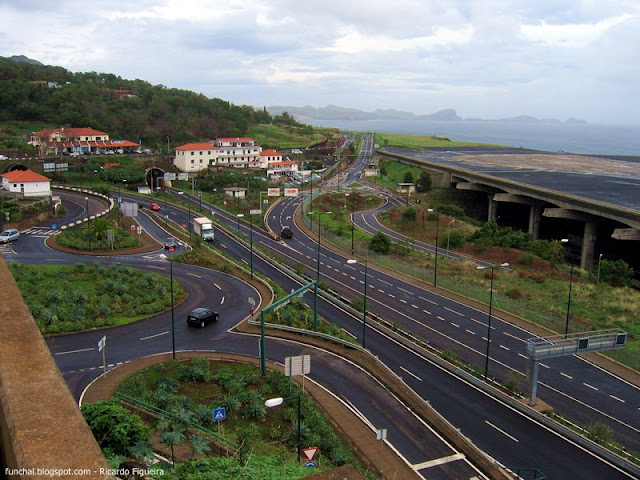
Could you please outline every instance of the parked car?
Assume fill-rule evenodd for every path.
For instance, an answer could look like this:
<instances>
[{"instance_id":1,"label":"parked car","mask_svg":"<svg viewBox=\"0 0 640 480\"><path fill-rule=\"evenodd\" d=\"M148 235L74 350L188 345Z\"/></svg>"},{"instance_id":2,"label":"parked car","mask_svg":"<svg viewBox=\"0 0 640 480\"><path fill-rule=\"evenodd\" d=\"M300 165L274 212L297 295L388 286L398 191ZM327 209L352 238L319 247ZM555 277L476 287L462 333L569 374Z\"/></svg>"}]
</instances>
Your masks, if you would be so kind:
<instances>
[{"instance_id":1,"label":"parked car","mask_svg":"<svg viewBox=\"0 0 640 480\"><path fill-rule=\"evenodd\" d=\"M20 234L18 230L14 229L6 229L0 233L0 243L3 244L9 243L9 242L17 240L20 238Z\"/></svg>"},{"instance_id":2,"label":"parked car","mask_svg":"<svg viewBox=\"0 0 640 480\"><path fill-rule=\"evenodd\" d=\"M154 202L150 204L150 209L154 211L159 211L161 209L160 206L156 203Z\"/></svg>"},{"instance_id":3,"label":"parked car","mask_svg":"<svg viewBox=\"0 0 640 480\"><path fill-rule=\"evenodd\" d=\"M204 327L208 323L219 320L219 313L206 308L200 307L193 310L188 314L187 319L187 324L191 326L197 326Z\"/></svg>"},{"instance_id":4,"label":"parked car","mask_svg":"<svg viewBox=\"0 0 640 480\"><path fill-rule=\"evenodd\" d=\"M173 237L167 237L164 242L164 247L165 249L176 248L177 246L177 242L175 238Z\"/></svg>"},{"instance_id":5,"label":"parked car","mask_svg":"<svg viewBox=\"0 0 640 480\"><path fill-rule=\"evenodd\" d=\"M281 231L281 232L280 236L285 239L289 239L293 238L293 231L288 226L284 226Z\"/></svg>"}]
</instances>

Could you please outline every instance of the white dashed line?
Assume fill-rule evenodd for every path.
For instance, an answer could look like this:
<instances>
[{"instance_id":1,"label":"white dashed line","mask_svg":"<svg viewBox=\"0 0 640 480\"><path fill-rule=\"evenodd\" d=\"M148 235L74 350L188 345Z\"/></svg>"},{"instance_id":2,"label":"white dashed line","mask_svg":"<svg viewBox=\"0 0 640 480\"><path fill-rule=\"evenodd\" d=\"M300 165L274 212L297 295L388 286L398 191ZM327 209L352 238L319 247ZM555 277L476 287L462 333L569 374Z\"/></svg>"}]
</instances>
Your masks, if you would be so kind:
<instances>
[{"instance_id":1,"label":"white dashed line","mask_svg":"<svg viewBox=\"0 0 640 480\"><path fill-rule=\"evenodd\" d=\"M551 368L547 365L541 362L539 362L539 365L544 368L549 369Z\"/></svg>"},{"instance_id":2,"label":"white dashed line","mask_svg":"<svg viewBox=\"0 0 640 480\"><path fill-rule=\"evenodd\" d=\"M475 335L476 335L475 332L472 331L468 329L465 330L465 331L470 334Z\"/></svg>"},{"instance_id":3,"label":"white dashed line","mask_svg":"<svg viewBox=\"0 0 640 480\"><path fill-rule=\"evenodd\" d=\"M500 343L499 347L507 351L509 351L511 350L507 347L501 344Z\"/></svg>"},{"instance_id":4,"label":"white dashed line","mask_svg":"<svg viewBox=\"0 0 640 480\"><path fill-rule=\"evenodd\" d=\"M514 441L517 442L519 442L519 440L507 433L503 430L496 426L490 422L486 420L485 419L485 423L509 438Z\"/></svg>"},{"instance_id":5,"label":"white dashed line","mask_svg":"<svg viewBox=\"0 0 640 480\"><path fill-rule=\"evenodd\" d=\"M464 317L465 315L457 311L452 309L445 306L444 308L449 311L457 315Z\"/></svg>"},{"instance_id":6,"label":"white dashed line","mask_svg":"<svg viewBox=\"0 0 640 480\"><path fill-rule=\"evenodd\" d=\"M598 391L598 388L591 385L583 382L583 386L584 385L587 387L596 391Z\"/></svg>"},{"instance_id":7,"label":"white dashed line","mask_svg":"<svg viewBox=\"0 0 640 480\"><path fill-rule=\"evenodd\" d=\"M620 398L613 395L609 395L612 399L616 400L622 403L626 403L626 401Z\"/></svg>"},{"instance_id":8,"label":"white dashed line","mask_svg":"<svg viewBox=\"0 0 640 480\"><path fill-rule=\"evenodd\" d=\"M457 328L461 328L459 327L461 326L453 322L450 322L451 325Z\"/></svg>"},{"instance_id":9,"label":"white dashed line","mask_svg":"<svg viewBox=\"0 0 640 480\"><path fill-rule=\"evenodd\" d=\"M402 366L400 366L401 371L402 370L416 379L420 381L422 381L422 379L413 373Z\"/></svg>"},{"instance_id":10,"label":"white dashed line","mask_svg":"<svg viewBox=\"0 0 640 480\"><path fill-rule=\"evenodd\" d=\"M169 333L169 331L164 331L166 332L159 333L154 335L143 337L142 337L138 340L142 341L150 339L164 335Z\"/></svg>"},{"instance_id":11,"label":"white dashed line","mask_svg":"<svg viewBox=\"0 0 640 480\"><path fill-rule=\"evenodd\" d=\"M84 348L86 349L81 349L69 351L67 351L55 353L55 355L63 355L82 352L95 350L95 348Z\"/></svg>"},{"instance_id":12,"label":"white dashed line","mask_svg":"<svg viewBox=\"0 0 640 480\"><path fill-rule=\"evenodd\" d=\"M560 372L561 375L569 379L573 379L573 377L563 372Z\"/></svg>"}]
</instances>

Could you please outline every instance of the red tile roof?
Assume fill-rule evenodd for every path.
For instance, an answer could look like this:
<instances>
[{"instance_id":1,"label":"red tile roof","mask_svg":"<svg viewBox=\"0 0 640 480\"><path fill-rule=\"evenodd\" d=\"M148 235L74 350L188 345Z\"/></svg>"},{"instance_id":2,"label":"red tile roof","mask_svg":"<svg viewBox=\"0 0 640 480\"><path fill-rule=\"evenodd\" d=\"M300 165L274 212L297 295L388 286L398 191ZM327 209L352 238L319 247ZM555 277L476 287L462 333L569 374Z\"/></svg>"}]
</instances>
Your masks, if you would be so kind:
<instances>
[{"instance_id":1,"label":"red tile roof","mask_svg":"<svg viewBox=\"0 0 640 480\"><path fill-rule=\"evenodd\" d=\"M269 164L269 166L278 165L297 165L297 162L295 161L282 161L278 162L273 162Z\"/></svg>"},{"instance_id":2,"label":"red tile roof","mask_svg":"<svg viewBox=\"0 0 640 480\"><path fill-rule=\"evenodd\" d=\"M175 150L185 151L192 150L211 150L216 149L218 148L211 143L190 143L188 144L182 145L176 148Z\"/></svg>"},{"instance_id":3,"label":"red tile roof","mask_svg":"<svg viewBox=\"0 0 640 480\"><path fill-rule=\"evenodd\" d=\"M55 129L44 129L37 132L32 132L31 135L39 137L46 137L54 133L59 132L68 138L72 138L80 136L105 136L109 134L87 127L76 128L72 127L66 128L62 127Z\"/></svg>"},{"instance_id":4,"label":"red tile roof","mask_svg":"<svg viewBox=\"0 0 640 480\"><path fill-rule=\"evenodd\" d=\"M45 181L48 182L52 181L48 178L30 170L14 170L1 175L0 176L7 178L8 181L12 183L18 183L41 182Z\"/></svg>"},{"instance_id":5,"label":"red tile roof","mask_svg":"<svg viewBox=\"0 0 640 480\"><path fill-rule=\"evenodd\" d=\"M217 138L216 141L237 142L253 142L254 140L253 138L245 137L223 137L221 138Z\"/></svg>"},{"instance_id":6,"label":"red tile roof","mask_svg":"<svg viewBox=\"0 0 640 480\"><path fill-rule=\"evenodd\" d=\"M283 156L274 149L266 149L268 150L263 150L261 153L262 156Z\"/></svg>"}]
</instances>

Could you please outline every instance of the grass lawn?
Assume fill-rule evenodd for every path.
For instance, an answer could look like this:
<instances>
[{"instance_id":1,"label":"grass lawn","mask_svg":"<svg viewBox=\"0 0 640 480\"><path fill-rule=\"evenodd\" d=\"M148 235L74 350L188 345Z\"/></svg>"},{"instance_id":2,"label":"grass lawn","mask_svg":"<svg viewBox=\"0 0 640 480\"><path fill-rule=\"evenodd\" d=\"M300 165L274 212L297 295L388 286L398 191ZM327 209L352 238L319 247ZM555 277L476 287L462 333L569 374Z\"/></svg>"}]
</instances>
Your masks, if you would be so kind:
<instances>
[{"instance_id":1,"label":"grass lawn","mask_svg":"<svg viewBox=\"0 0 640 480\"><path fill-rule=\"evenodd\" d=\"M433 136L423 136L402 134L390 133L375 133L375 142L379 147L386 146L391 146L405 148L415 150L427 150L430 148L444 148L467 147L502 147L507 148L510 146L471 142L455 141L445 137Z\"/></svg>"}]
</instances>

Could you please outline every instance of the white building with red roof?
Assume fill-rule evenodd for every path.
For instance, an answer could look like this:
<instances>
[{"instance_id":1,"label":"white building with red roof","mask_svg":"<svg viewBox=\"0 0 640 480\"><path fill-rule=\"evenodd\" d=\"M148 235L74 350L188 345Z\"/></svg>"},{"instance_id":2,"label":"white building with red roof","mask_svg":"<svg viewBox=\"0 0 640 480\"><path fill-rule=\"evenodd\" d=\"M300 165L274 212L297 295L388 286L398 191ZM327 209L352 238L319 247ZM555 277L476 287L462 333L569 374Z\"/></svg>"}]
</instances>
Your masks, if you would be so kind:
<instances>
[{"instance_id":1,"label":"white building with red roof","mask_svg":"<svg viewBox=\"0 0 640 480\"><path fill-rule=\"evenodd\" d=\"M195 172L205 169L209 166L218 166L240 168L267 168L262 164L261 147L255 144L255 140L247 137L230 137L228 138L218 138L209 142L185 144L177 147L173 163L180 170L184 172Z\"/></svg>"},{"instance_id":2,"label":"white building with red roof","mask_svg":"<svg viewBox=\"0 0 640 480\"><path fill-rule=\"evenodd\" d=\"M120 153L127 153L138 149L140 145L128 140L111 140L108 133L99 131L88 127L78 128L63 127L55 129L45 129L31 133L29 144L36 146L44 154L61 154L77 152L80 153L103 153L106 151L112 151Z\"/></svg>"},{"instance_id":3,"label":"white building with red roof","mask_svg":"<svg viewBox=\"0 0 640 480\"><path fill-rule=\"evenodd\" d=\"M287 176L292 176L298 172L298 162L289 160L284 160L286 161L272 162L270 163L267 169L267 177L269 178Z\"/></svg>"},{"instance_id":4,"label":"white building with red roof","mask_svg":"<svg viewBox=\"0 0 640 480\"><path fill-rule=\"evenodd\" d=\"M195 172L207 169L209 165L215 165L218 157L217 148L212 142L204 142L200 143L191 143L180 146L175 149L176 154L173 163L181 172Z\"/></svg>"},{"instance_id":5,"label":"white building with red roof","mask_svg":"<svg viewBox=\"0 0 640 480\"><path fill-rule=\"evenodd\" d=\"M14 170L1 175L2 181L2 188L12 193L15 193L23 197L30 197L51 196L51 180L44 176L30 170Z\"/></svg>"}]
</instances>

